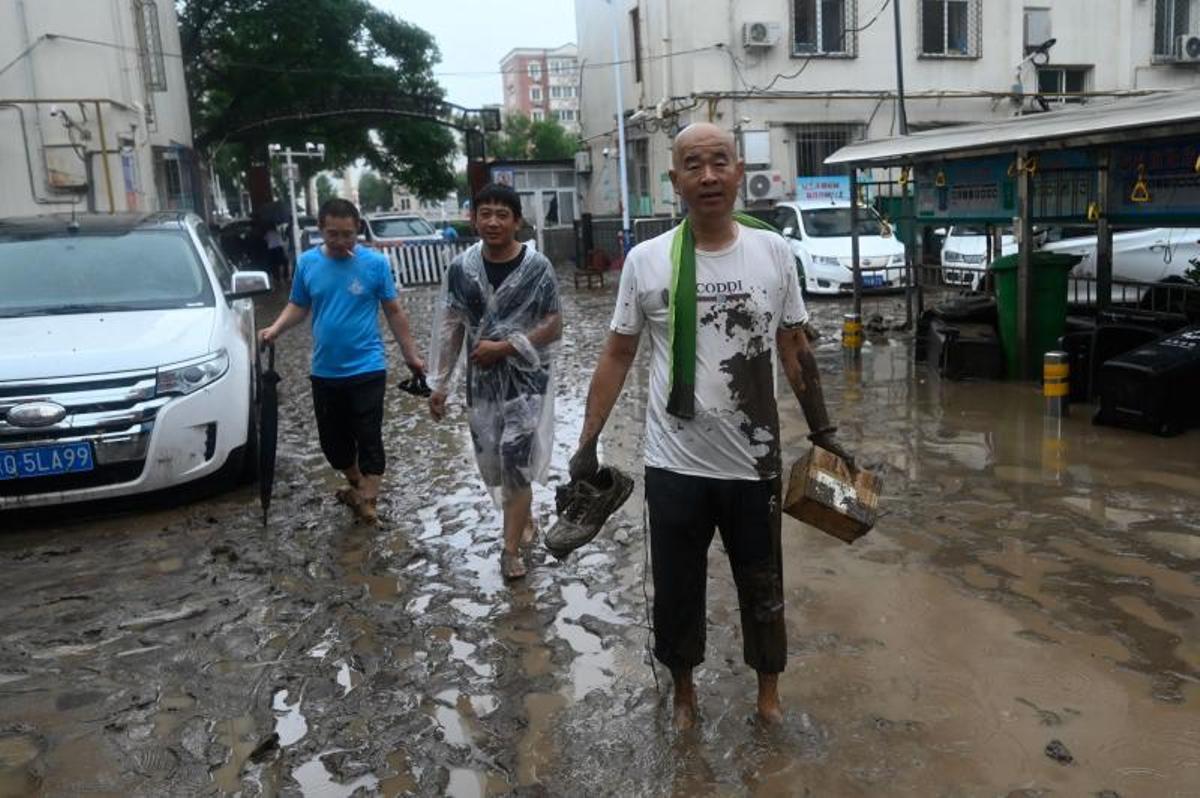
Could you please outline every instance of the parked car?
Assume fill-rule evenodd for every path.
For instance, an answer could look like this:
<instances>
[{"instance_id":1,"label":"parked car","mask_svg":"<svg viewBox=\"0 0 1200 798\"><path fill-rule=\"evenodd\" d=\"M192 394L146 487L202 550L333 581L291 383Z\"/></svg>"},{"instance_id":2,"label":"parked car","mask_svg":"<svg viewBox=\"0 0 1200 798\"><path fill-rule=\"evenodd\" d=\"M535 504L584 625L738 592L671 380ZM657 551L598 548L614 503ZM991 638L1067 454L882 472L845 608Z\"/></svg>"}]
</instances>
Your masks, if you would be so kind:
<instances>
[{"instance_id":1,"label":"parked car","mask_svg":"<svg viewBox=\"0 0 1200 798\"><path fill-rule=\"evenodd\" d=\"M256 459L256 348L253 297L271 290L265 271L236 271L222 254L207 226L195 215L173 212L144 215L56 215L0 220L0 509L65 503L138 494L215 476L232 480L253 476Z\"/></svg>"},{"instance_id":2,"label":"parked car","mask_svg":"<svg viewBox=\"0 0 1200 798\"><path fill-rule=\"evenodd\" d=\"M987 268L988 241L987 228L983 225L967 225L954 225L948 229L942 244L940 257L943 279L946 284L969 286L974 289L978 287ZM1015 239L1010 232L1002 232L1002 251L1006 252L1015 248Z\"/></svg>"},{"instance_id":3,"label":"parked car","mask_svg":"<svg viewBox=\"0 0 1200 798\"><path fill-rule=\"evenodd\" d=\"M1113 280L1142 283L1179 282L1200 256L1200 228L1149 228L1145 229L1117 231L1112 236ZM956 254L973 255L986 251L986 238L982 235L960 235L959 230L970 231L974 229L956 227L951 229L942 253L943 275L947 282L979 288L985 270L982 257L978 262L948 258L948 250ZM1083 259L1072 271L1073 277L1092 278L1096 276L1097 237L1091 227L1077 228L1050 228L1041 234L1039 250L1078 255ZM1012 236L1006 235L1003 239L1001 254L1008 255L1017 253L1017 244Z\"/></svg>"},{"instance_id":4,"label":"parked car","mask_svg":"<svg viewBox=\"0 0 1200 798\"><path fill-rule=\"evenodd\" d=\"M430 223L420 216L411 214L382 213L367 216L365 222L374 246L392 246L419 243L437 243L443 241L442 237Z\"/></svg>"},{"instance_id":5,"label":"parked car","mask_svg":"<svg viewBox=\"0 0 1200 798\"><path fill-rule=\"evenodd\" d=\"M853 275L850 206L849 201L801 201L780 203L775 206L774 223L787 239L797 261L803 289L815 294L842 294L853 292ZM884 290L903 285L905 276L905 247L892 233L890 228L872 208L860 208L858 218L859 258L864 288L868 290Z\"/></svg>"}]
</instances>

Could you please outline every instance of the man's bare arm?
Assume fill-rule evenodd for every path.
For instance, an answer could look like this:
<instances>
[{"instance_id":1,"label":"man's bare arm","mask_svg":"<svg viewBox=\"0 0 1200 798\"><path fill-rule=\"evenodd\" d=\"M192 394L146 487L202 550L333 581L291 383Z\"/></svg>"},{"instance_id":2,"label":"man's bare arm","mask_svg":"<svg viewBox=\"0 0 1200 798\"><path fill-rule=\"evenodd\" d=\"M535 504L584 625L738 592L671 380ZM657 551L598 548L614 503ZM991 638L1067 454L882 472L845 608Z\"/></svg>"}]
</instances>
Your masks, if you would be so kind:
<instances>
[{"instance_id":1,"label":"man's bare arm","mask_svg":"<svg viewBox=\"0 0 1200 798\"><path fill-rule=\"evenodd\" d=\"M788 382L801 407L810 430L809 439L815 444L839 456L853 468L854 460L833 437L837 428L831 423L824 398L817 361L802 327L780 328L777 334L777 342L781 362Z\"/></svg>"},{"instance_id":2,"label":"man's bare arm","mask_svg":"<svg viewBox=\"0 0 1200 798\"><path fill-rule=\"evenodd\" d=\"M640 336L610 332L607 338L591 380L585 410L585 418L578 449L570 463L570 474L572 478L584 477L594 473L599 467L596 451L599 436L619 396L628 373L636 354Z\"/></svg>"},{"instance_id":3,"label":"man's bare arm","mask_svg":"<svg viewBox=\"0 0 1200 798\"><path fill-rule=\"evenodd\" d=\"M425 365L418 352L411 330L407 315L398 299L394 298L381 302L386 321L397 343L400 347L404 359L409 368L415 372L423 372Z\"/></svg>"},{"instance_id":4,"label":"man's bare arm","mask_svg":"<svg viewBox=\"0 0 1200 798\"><path fill-rule=\"evenodd\" d=\"M261 343L266 344L272 342L285 332L305 320L309 313L309 308L288 302L283 310L272 324L260 331L259 336Z\"/></svg>"}]
</instances>

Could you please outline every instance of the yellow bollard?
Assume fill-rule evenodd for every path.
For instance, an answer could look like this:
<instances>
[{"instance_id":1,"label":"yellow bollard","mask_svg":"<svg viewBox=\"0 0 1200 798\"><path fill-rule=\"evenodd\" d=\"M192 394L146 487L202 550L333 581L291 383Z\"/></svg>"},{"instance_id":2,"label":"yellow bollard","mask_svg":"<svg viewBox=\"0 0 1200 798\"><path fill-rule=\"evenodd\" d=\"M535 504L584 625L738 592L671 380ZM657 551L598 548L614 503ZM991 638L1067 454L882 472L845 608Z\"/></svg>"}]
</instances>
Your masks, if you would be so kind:
<instances>
[{"instance_id":1,"label":"yellow bollard","mask_svg":"<svg viewBox=\"0 0 1200 798\"><path fill-rule=\"evenodd\" d=\"M1050 351L1045 353L1043 363L1043 395L1045 399L1045 416L1053 418L1060 418L1068 416L1069 404L1069 366L1067 353L1060 351Z\"/></svg>"},{"instance_id":2,"label":"yellow bollard","mask_svg":"<svg viewBox=\"0 0 1200 798\"><path fill-rule=\"evenodd\" d=\"M863 328L860 315L855 313L844 314L842 333L842 345L844 354L849 358L856 359L860 356L863 343Z\"/></svg>"}]
</instances>

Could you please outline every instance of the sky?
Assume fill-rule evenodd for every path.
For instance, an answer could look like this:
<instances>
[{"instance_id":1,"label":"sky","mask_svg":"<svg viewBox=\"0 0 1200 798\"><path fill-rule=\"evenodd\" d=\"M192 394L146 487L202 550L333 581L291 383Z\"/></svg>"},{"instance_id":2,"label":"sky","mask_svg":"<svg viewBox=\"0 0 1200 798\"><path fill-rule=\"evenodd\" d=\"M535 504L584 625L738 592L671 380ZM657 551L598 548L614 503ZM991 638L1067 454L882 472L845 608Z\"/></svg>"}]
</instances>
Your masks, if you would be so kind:
<instances>
[{"instance_id":1,"label":"sky","mask_svg":"<svg viewBox=\"0 0 1200 798\"><path fill-rule=\"evenodd\" d=\"M435 68L435 74L445 89L448 102L471 108L502 102L502 88L499 67L500 59L515 47L553 48L575 41L574 0L372 0L374 5L422 28L434 36L442 55L442 63Z\"/></svg>"}]
</instances>

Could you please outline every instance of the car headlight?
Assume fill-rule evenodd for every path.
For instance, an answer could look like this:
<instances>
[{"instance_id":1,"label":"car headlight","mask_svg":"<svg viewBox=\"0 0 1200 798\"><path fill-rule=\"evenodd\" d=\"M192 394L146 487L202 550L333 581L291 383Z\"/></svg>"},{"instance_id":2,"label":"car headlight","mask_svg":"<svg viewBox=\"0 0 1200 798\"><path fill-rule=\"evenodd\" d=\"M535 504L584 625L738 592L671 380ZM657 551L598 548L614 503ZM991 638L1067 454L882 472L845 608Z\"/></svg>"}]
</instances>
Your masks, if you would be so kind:
<instances>
[{"instance_id":1,"label":"car headlight","mask_svg":"<svg viewBox=\"0 0 1200 798\"><path fill-rule=\"evenodd\" d=\"M955 262L960 262L963 260L963 256L959 253L947 250L943 252L943 259L948 262L954 261Z\"/></svg>"},{"instance_id":2,"label":"car headlight","mask_svg":"<svg viewBox=\"0 0 1200 798\"><path fill-rule=\"evenodd\" d=\"M157 372L156 395L187 395L208 385L219 379L228 371L229 357L225 349L195 360L161 367Z\"/></svg>"},{"instance_id":3,"label":"car headlight","mask_svg":"<svg viewBox=\"0 0 1200 798\"><path fill-rule=\"evenodd\" d=\"M813 265L829 267L839 267L843 265L839 258L829 256L813 255Z\"/></svg>"}]
</instances>

